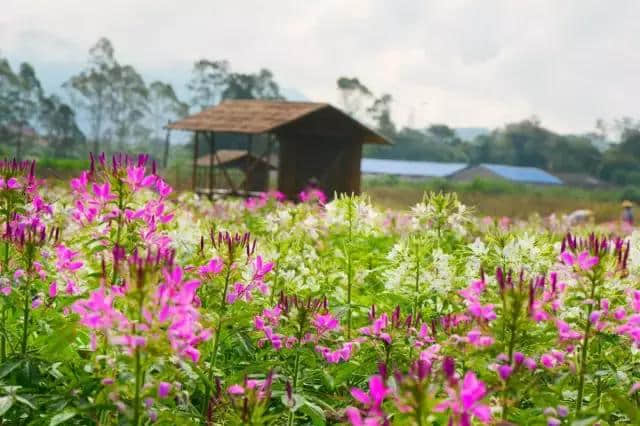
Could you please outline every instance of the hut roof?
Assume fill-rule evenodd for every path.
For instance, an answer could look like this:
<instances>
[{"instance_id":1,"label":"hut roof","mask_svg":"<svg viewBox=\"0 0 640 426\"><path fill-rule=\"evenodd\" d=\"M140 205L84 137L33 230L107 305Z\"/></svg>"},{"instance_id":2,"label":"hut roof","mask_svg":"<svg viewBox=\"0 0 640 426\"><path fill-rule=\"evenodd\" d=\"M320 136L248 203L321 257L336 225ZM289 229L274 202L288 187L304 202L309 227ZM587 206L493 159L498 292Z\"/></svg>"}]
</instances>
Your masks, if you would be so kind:
<instances>
[{"instance_id":1,"label":"hut roof","mask_svg":"<svg viewBox=\"0 0 640 426\"><path fill-rule=\"evenodd\" d=\"M400 176L427 177L447 177L467 167L467 163L446 163L442 162L410 161L385 159L363 158L361 164L361 172L368 174L384 174Z\"/></svg>"},{"instance_id":2,"label":"hut roof","mask_svg":"<svg viewBox=\"0 0 640 426\"><path fill-rule=\"evenodd\" d=\"M271 168L276 168L266 160L249 153L245 150L225 150L223 149L215 151L217 155L214 155L213 162L214 166L233 167L236 162L249 158L253 161L259 161L266 164ZM210 167L212 154L207 154L197 158L197 166L206 167Z\"/></svg>"},{"instance_id":3,"label":"hut roof","mask_svg":"<svg viewBox=\"0 0 640 426\"><path fill-rule=\"evenodd\" d=\"M169 124L167 128L191 131L205 131L252 134L269 133L291 124L315 112L326 110L331 110L340 114L341 118L363 134L363 143L386 144L391 143L386 138L338 109L326 103L296 102L277 100L225 100L220 104L185 118ZM332 122L327 122L327 127L330 131L332 127Z\"/></svg>"}]
</instances>

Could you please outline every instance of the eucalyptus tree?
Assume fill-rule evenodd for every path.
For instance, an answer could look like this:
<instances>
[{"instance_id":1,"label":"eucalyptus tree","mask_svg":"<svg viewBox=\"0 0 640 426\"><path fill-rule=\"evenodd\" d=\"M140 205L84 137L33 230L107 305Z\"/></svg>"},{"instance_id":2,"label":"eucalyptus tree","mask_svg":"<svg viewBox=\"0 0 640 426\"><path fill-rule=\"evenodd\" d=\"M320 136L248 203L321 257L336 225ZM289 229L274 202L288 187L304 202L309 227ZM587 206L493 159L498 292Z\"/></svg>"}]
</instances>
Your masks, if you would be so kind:
<instances>
[{"instance_id":1,"label":"eucalyptus tree","mask_svg":"<svg viewBox=\"0 0 640 426\"><path fill-rule=\"evenodd\" d=\"M158 81L154 81L149 86L148 100L149 108L149 114L152 126L153 140L159 142L162 138L164 125L168 122L188 115L189 105L180 100L174 90L171 84ZM163 167L167 167L170 144L169 138L167 136L164 141L163 160Z\"/></svg>"},{"instance_id":2,"label":"eucalyptus tree","mask_svg":"<svg viewBox=\"0 0 640 426\"><path fill-rule=\"evenodd\" d=\"M63 84L69 95L72 105L84 113L89 123L89 136L93 143L92 152L100 152L101 146L107 144L106 137L109 125L109 113L112 108L113 98L111 77L113 68L117 66L112 45L108 39L102 38L89 50L89 61L87 66L84 70L73 76Z\"/></svg>"}]
</instances>

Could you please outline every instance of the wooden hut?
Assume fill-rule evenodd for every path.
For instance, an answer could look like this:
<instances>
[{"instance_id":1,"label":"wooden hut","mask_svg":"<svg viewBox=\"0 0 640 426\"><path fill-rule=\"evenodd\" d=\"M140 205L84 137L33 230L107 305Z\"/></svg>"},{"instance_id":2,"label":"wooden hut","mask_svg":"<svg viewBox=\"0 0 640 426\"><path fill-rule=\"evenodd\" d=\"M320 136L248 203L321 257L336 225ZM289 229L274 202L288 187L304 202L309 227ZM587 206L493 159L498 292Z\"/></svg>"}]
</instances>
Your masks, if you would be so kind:
<instances>
[{"instance_id":1,"label":"wooden hut","mask_svg":"<svg viewBox=\"0 0 640 426\"><path fill-rule=\"evenodd\" d=\"M292 200L304 189L312 179L318 182L318 186L331 196L335 193L360 193L360 167L363 144L390 144L387 139L328 103L294 102L275 100L226 100L220 104L178 121L169 124L168 128L195 132L193 189L198 192L214 193L221 183L216 172L222 162L216 160L220 155L220 149L216 145L217 135L226 134L245 135L245 149L249 159L242 171L245 175L243 186L230 188L231 194L246 195L249 191L249 182L258 162L268 162L275 152L277 160L277 188ZM198 157L203 144L210 155L207 188L198 188L196 176Z\"/></svg>"}]
</instances>

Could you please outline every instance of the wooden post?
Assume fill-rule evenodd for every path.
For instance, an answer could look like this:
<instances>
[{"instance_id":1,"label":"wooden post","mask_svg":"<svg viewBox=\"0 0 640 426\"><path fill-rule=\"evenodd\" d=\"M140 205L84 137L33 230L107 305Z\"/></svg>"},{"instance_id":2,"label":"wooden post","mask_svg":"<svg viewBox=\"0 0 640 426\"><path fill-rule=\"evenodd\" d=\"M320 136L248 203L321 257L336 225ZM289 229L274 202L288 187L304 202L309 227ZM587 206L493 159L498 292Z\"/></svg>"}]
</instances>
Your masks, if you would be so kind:
<instances>
[{"instance_id":1,"label":"wooden post","mask_svg":"<svg viewBox=\"0 0 640 426\"><path fill-rule=\"evenodd\" d=\"M171 130L168 126L167 128L164 151L163 158L163 168L166 169L168 165L168 160L170 145L170 134ZM168 121L167 125L171 123Z\"/></svg>"},{"instance_id":2,"label":"wooden post","mask_svg":"<svg viewBox=\"0 0 640 426\"><path fill-rule=\"evenodd\" d=\"M267 180L265 183L265 191L268 191L270 188L271 165L271 158L274 139L274 135L270 134L268 136L268 141L266 157L267 165Z\"/></svg>"},{"instance_id":3,"label":"wooden post","mask_svg":"<svg viewBox=\"0 0 640 426\"><path fill-rule=\"evenodd\" d=\"M215 135L213 131L209 135L209 144L210 148L209 163L209 198L213 200L214 178L214 171L215 163L214 165L215 145Z\"/></svg>"},{"instance_id":4,"label":"wooden post","mask_svg":"<svg viewBox=\"0 0 640 426\"><path fill-rule=\"evenodd\" d=\"M192 185L192 189L195 193L196 189L197 167L197 162L199 150L199 133L197 130L194 135L194 143L193 164Z\"/></svg>"},{"instance_id":5,"label":"wooden post","mask_svg":"<svg viewBox=\"0 0 640 426\"><path fill-rule=\"evenodd\" d=\"M248 134L247 153L247 159L244 172L245 176L244 181L244 191L248 191L249 187L249 183L251 178L251 173L254 166L251 162L252 150L253 138L253 134Z\"/></svg>"}]
</instances>

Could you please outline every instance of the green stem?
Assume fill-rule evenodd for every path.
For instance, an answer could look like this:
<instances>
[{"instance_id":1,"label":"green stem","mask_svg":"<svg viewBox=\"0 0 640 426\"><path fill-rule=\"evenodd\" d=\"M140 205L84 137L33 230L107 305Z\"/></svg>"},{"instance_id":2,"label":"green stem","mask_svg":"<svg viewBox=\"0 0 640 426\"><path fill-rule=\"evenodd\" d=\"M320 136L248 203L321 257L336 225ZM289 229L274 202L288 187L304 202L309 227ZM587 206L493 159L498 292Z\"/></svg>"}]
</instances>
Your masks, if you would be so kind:
<instances>
[{"instance_id":1,"label":"green stem","mask_svg":"<svg viewBox=\"0 0 640 426\"><path fill-rule=\"evenodd\" d=\"M224 318L227 306L226 300L230 279L232 261L228 263L226 272L224 289L222 294L220 314L216 327L216 333L214 341L213 349L211 354L210 363L208 374L208 380L206 384L206 397L203 402L202 407L202 412L205 416L211 396L211 382L212 382L217 360L217 354L219 349L220 339Z\"/></svg>"},{"instance_id":2,"label":"green stem","mask_svg":"<svg viewBox=\"0 0 640 426\"><path fill-rule=\"evenodd\" d=\"M353 199L350 199L348 206L348 242L345 248L347 252L347 309L348 307L347 316L347 339L349 340L351 337L351 328L352 308L351 304L352 282L352 262L351 253L353 217Z\"/></svg>"},{"instance_id":3,"label":"green stem","mask_svg":"<svg viewBox=\"0 0 640 426\"><path fill-rule=\"evenodd\" d=\"M136 346L135 359L135 378L134 423L133 421L134 426L138 426L140 422L140 392L143 384L142 376L141 353L140 348ZM141 323L144 303L144 282L138 282L138 314L137 323ZM133 334L136 335L136 323L133 326Z\"/></svg>"},{"instance_id":4,"label":"green stem","mask_svg":"<svg viewBox=\"0 0 640 426\"><path fill-rule=\"evenodd\" d=\"M278 261L275 263L274 268L274 282L272 288L270 299L270 305L273 305L275 297L275 295L278 289L279 269L279 265L280 253L278 256ZM279 249L278 247L278 251L279 253Z\"/></svg>"},{"instance_id":5,"label":"green stem","mask_svg":"<svg viewBox=\"0 0 640 426\"><path fill-rule=\"evenodd\" d=\"M5 363L6 360L7 331L6 328L6 303L3 301L1 321L2 333L0 337L0 360ZM5 240L4 249L4 257L3 261L2 274L8 278L9 274L8 267L9 269L9 242ZM5 219L5 224L8 224L10 219L11 203L8 203L7 208Z\"/></svg>"},{"instance_id":6,"label":"green stem","mask_svg":"<svg viewBox=\"0 0 640 426\"><path fill-rule=\"evenodd\" d=\"M120 244L122 229L123 212L124 206L123 185L122 180L118 179L118 210L119 210L117 222L117 226L115 246L119 246ZM113 267L112 285L114 285L118 278L118 273L117 264L115 261Z\"/></svg>"},{"instance_id":7,"label":"green stem","mask_svg":"<svg viewBox=\"0 0 640 426\"><path fill-rule=\"evenodd\" d=\"M6 361L6 338L7 334L6 325L6 304L3 299L2 310L1 324L2 330L2 334L0 337L0 358L2 362ZM8 271L9 255L9 243L5 241L4 259L2 272L7 278L9 275Z\"/></svg>"},{"instance_id":8,"label":"green stem","mask_svg":"<svg viewBox=\"0 0 640 426\"><path fill-rule=\"evenodd\" d=\"M294 394L296 390L299 365L300 352L300 348L298 347L296 354L294 365L294 371L292 379L292 394ZM294 414L293 410L290 410L288 420L288 425L291 426L293 425L294 418Z\"/></svg>"},{"instance_id":9,"label":"green stem","mask_svg":"<svg viewBox=\"0 0 640 426\"><path fill-rule=\"evenodd\" d=\"M0 361L5 363L6 359L6 332L7 334L6 327L6 307L4 302L1 309L1 320L2 334L0 337Z\"/></svg>"},{"instance_id":10,"label":"green stem","mask_svg":"<svg viewBox=\"0 0 640 426\"><path fill-rule=\"evenodd\" d=\"M588 353L589 335L591 328L591 324L590 317L594 306L590 303L587 308L586 323L583 340L582 347L580 367L579 377L578 392L576 403L576 415L579 415L581 411L583 402L585 378L587 367ZM594 300L596 285L596 280L595 276L591 276L591 291L590 300Z\"/></svg>"},{"instance_id":11,"label":"green stem","mask_svg":"<svg viewBox=\"0 0 640 426\"><path fill-rule=\"evenodd\" d=\"M134 410L134 414L133 425L138 426L140 419L140 400L141 378L141 357L139 348L136 348L135 359L135 389Z\"/></svg>"},{"instance_id":12,"label":"green stem","mask_svg":"<svg viewBox=\"0 0 640 426\"><path fill-rule=\"evenodd\" d=\"M350 340L351 336L351 327L352 309L351 304L352 282L352 270L351 255L350 251L347 255L347 309L348 307L347 316L347 339Z\"/></svg>"},{"instance_id":13,"label":"green stem","mask_svg":"<svg viewBox=\"0 0 640 426\"><path fill-rule=\"evenodd\" d=\"M27 279L25 284L25 288L24 297L25 299L23 311L23 329L21 351L22 355L25 356L27 351L28 331L28 327L30 307L30 288L31 280Z\"/></svg>"},{"instance_id":14,"label":"green stem","mask_svg":"<svg viewBox=\"0 0 640 426\"><path fill-rule=\"evenodd\" d=\"M518 330L517 329L518 322L517 322L520 312L520 305L516 303L512 310L512 320L510 326L510 337L508 345L508 361L511 366L513 362L513 355L515 347L516 339ZM503 399L502 408L503 408L502 415L503 420L507 420L508 414L508 386L509 378L506 379L504 385ZM517 307L519 309L514 309Z\"/></svg>"},{"instance_id":15,"label":"green stem","mask_svg":"<svg viewBox=\"0 0 640 426\"><path fill-rule=\"evenodd\" d=\"M417 320L418 312L419 292L420 290L419 283L420 285L420 257L418 248L416 243L415 248L416 263L415 284L414 306L413 313L414 317L413 320L415 321Z\"/></svg>"}]
</instances>

